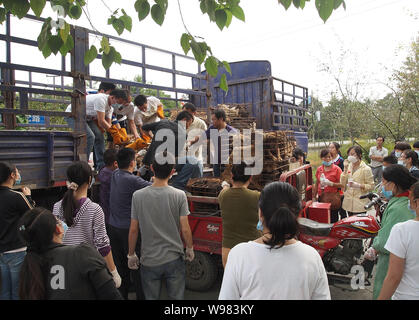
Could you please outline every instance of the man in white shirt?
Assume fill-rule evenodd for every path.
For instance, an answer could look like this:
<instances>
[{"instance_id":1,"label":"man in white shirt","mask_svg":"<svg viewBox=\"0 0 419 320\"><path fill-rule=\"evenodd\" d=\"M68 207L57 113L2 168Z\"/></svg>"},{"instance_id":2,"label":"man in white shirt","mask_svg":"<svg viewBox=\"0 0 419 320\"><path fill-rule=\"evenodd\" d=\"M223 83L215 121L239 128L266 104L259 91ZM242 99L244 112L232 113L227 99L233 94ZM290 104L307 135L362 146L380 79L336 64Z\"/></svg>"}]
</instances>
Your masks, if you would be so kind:
<instances>
[{"instance_id":1,"label":"man in white shirt","mask_svg":"<svg viewBox=\"0 0 419 320\"><path fill-rule=\"evenodd\" d=\"M187 141L194 141L197 136L201 136L203 131L204 133L207 129L207 125L203 120L196 116L197 112L197 109L195 105L191 103L187 103L183 106L183 110L187 111L192 115L194 120L187 130ZM195 154L194 155L202 165L203 162L202 147L202 145L199 145L199 147L195 150Z\"/></svg>"},{"instance_id":2,"label":"man in white shirt","mask_svg":"<svg viewBox=\"0 0 419 320\"><path fill-rule=\"evenodd\" d=\"M132 134L133 134L135 139L137 139L140 137L138 133L136 125L134 120L135 116L135 106L131 101L131 97L128 91L124 90L116 89L110 93L116 98L114 99L118 99L119 103L115 103L112 105L113 113L122 116L126 116L128 121L128 125Z\"/></svg>"},{"instance_id":3,"label":"man in white shirt","mask_svg":"<svg viewBox=\"0 0 419 320\"><path fill-rule=\"evenodd\" d=\"M139 95L134 99L134 103L137 108L137 117L141 117L142 125L146 124L160 121L160 119L164 119L163 106L161 102L158 98L152 96L146 97L143 95Z\"/></svg>"},{"instance_id":4,"label":"man in white shirt","mask_svg":"<svg viewBox=\"0 0 419 320\"><path fill-rule=\"evenodd\" d=\"M128 99L120 95L120 91L124 90L108 90L109 94L103 93L91 94L86 96L86 118L87 152L88 158L94 149L95 170L99 171L104 165L104 161L105 143L104 132L110 129L112 125L111 121L113 110L112 105L118 106L123 105L129 105ZM69 105L66 111L71 112L71 105ZM67 119L70 126L74 120Z\"/></svg>"},{"instance_id":5,"label":"man in white shirt","mask_svg":"<svg viewBox=\"0 0 419 320\"><path fill-rule=\"evenodd\" d=\"M371 160L370 167L371 167L374 178L375 183L381 183L383 167L383 159L388 156L388 151L387 149L383 147L384 139L384 137L380 136L376 139L377 146L371 147L369 152L369 156Z\"/></svg>"},{"instance_id":6,"label":"man in white shirt","mask_svg":"<svg viewBox=\"0 0 419 320\"><path fill-rule=\"evenodd\" d=\"M105 99L103 95L109 95L111 91L117 87L112 83L102 82L99 86L97 94L91 94L86 95L86 118L88 121L86 121L86 127L87 149L87 158L89 159L91 151L95 151L95 144L99 145L99 141L96 141L96 135L92 130L88 123L89 120L89 116L95 116L94 109L95 102L97 105L101 104L100 101L102 98L102 104ZM110 124L112 115L112 111L111 108L105 108L99 108L107 112L105 116L107 122ZM71 117L67 117L66 120L69 126L74 130L75 124L75 120ZM94 161L96 165L96 168L98 168L98 163L97 159L96 152L94 152ZM71 104L66 108L65 112L71 112L72 110ZM96 95L101 93L101 97Z\"/></svg>"}]
</instances>

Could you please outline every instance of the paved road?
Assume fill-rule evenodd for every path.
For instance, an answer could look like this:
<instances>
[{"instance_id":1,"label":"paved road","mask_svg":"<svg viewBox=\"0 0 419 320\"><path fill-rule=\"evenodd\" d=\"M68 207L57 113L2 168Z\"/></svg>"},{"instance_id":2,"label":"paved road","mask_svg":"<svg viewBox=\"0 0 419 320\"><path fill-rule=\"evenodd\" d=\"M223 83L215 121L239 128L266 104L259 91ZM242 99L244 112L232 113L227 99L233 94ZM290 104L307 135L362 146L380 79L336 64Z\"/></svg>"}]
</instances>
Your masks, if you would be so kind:
<instances>
[{"instance_id":1,"label":"paved road","mask_svg":"<svg viewBox=\"0 0 419 320\"><path fill-rule=\"evenodd\" d=\"M333 286L330 286L331 300L372 300L372 286L365 286L365 289L360 289L356 291L352 290L349 286L344 286L337 285ZM205 292L199 292L187 290L185 292L185 300L217 300L221 286L222 278L220 274L218 279L212 288ZM161 299L168 299L163 285ZM135 295L136 294L132 293L129 295L129 299L135 299ZM372 274L374 275L375 268Z\"/></svg>"}]
</instances>

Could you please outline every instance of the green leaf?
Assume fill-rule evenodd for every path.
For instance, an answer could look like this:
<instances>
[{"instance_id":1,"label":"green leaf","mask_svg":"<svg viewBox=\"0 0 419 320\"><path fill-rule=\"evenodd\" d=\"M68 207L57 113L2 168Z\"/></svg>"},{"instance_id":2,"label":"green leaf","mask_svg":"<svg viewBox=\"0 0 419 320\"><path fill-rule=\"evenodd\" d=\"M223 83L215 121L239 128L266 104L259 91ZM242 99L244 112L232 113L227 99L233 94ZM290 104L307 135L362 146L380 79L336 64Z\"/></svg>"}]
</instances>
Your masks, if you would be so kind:
<instances>
[{"instance_id":1,"label":"green leaf","mask_svg":"<svg viewBox=\"0 0 419 320\"><path fill-rule=\"evenodd\" d=\"M343 4L343 0L334 0L334 9L337 9Z\"/></svg>"},{"instance_id":2,"label":"green leaf","mask_svg":"<svg viewBox=\"0 0 419 320\"><path fill-rule=\"evenodd\" d=\"M226 92L227 95L228 90L228 86L225 72L224 74L222 74L220 81L219 86L222 90Z\"/></svg>"},{"instance_id":3,"label":"green leaf","mask_svg":"<svg viewBox=\"0 0 419 320\"><path fill-rule=\"evenodd\" d=\"M150 12L150 5L147 0L137 0L135 3L135 8L138 13L139 22L145 19L148 15Z\"/></svg>"},{"instance_id":4,"label":"green leaf","mask_svg":"<svg viewBox=\"0 0 419 320\"><path fill-rule=\"evenodd\" d=\"M238 5L231 8L231 11L233 15L234 16L238 19L244 22L245 20L245 15L243 9L239 6Z\"/></svg>"},{"instance_id":5,"label":"green leaf","mask_svg":"<svg viewBox=\"0 0 419 320\"><path fill-rule=\"evenodd\" d=\"M30 2L30 6L32 10L38 18L41 14L46 4L46 0L31 0Z\"/></svg>"},{"instance_id":6,"label":"green leaf","mask_svg":"<svg viewBox=\"0 0 419 320\"><path fill-rule=\"evenodd\" d=\"M2 24L6 19L6 12L5 8L2 8L1 6L0 11L0 24Z\"/></svg>"},{"instance_id":7,"label":"green leaf","mask_svg":"<svg viewBox=\"0 0 419 320\"><path fill-rule=\"evenodd\" d=\"M38 46L39 50L42 50L46 45L47 47L47 42L49 38L51 35L51 28L52 30L51 23L52 19L50 18L48 18L44 23L42 27L41 31L37 39Z\"/></svg>"},{"instance_id":8,"label":"green leaf","mask_svg":"<svg viewBox=\"0 0 419 320\"><path fill-rule=\"evenodd\" d=\"M73 19L79 19L82 14L82 10L80 6L81 5L76 4L71 6L68 12L69 16Z\"/></svg>"},{"instance_id":9,"label":"green leaf","mask_svg":"<svg viewBox=\"0 0 419 320\"><path fill-rule=\"evenodd\" d=\"M125 27L123 21L119 19L114 19L112 23L113 28L115 29L119 36L120 35L123 33Z\"/></svg>"},{"instance_id":10,"label":"green leaf","mask_svg":"<svg viewBox=\"0 0 419 320\"><path fill-rule=\"evenodd\" d=\"M28 1L29 0L13 0L12 11L11 9L12 14L17 16L20 20L21 19L27 14L30 9L30 5Z\"/></svg>"},{"instance_id":11,"label":"green leaf","mask_svg":"<svg viewBox=\"0 0 419 320\"><path fill-rule=\"evenodd\" d=\"M151 15L153 19L157 24L162 25L164 21L164 12L162 8L158 5L156 4L152 6L151 11Z\"/></svg>"},{"instance_id":12,"label":"green leaf","mask_svg":"<svg viewBox=\"0 0 419 320\"><path fill-rule=\"evenodd\" d=\"M227 9L225 9L226 14L227 16L227 20L225 26L228 28L230 25L232 21L232 17L233 17L231 10Z\"/></svg>"},{"instance_id":13,"label":"green leaf","mask_svg":"<svg viewBox=\"0 0 419 320\"><path fill-rule=\"evenodd\" d=\"M101 42L101 48L105 54L109 54L110 49L109 42L108 38L104 36L103 35Z\"/></svg>"},{"instance_id":14,"label":"green leaf","mask_svg":"<svg viewBox=\"0 0 419 320\"><path fill-rule=\"evenodd\" d=\"M122 59L120 53L116 51L114 47L112 46L111 45L109 52L109 54L105 54L105 52L102 56L102 65L103 65L105 69L109 69L113 62L119 63L119 65L122 61Z\"/></svg>"},{"instance_id":15,"label":"green leaf","mask_svg":"<svg viewBox=\"0 0 419 320\"><path fill-rule=\"evenodd\" d=\"M330 16L333 11L334 7L334 0L316 0L315 2L319 15L325 23Z\"/></svg>"},{"instance_id":16,"label":"green leaf","mask_svg":"<svg viewBox=\"0 0 419 320\"><path fill-rule=\"evenodd\" d=\"M232 74L230 65L229 64L227 61L223 61L222 63L225 69L230 75Z\"/></svg>"},{"instance_id":17,"label":"green leaf","mask_svg":"<svg viewBox=\"0 0 419 320\"><path fill-rule=\"evenodd\" d=\"M207 9L206 2L205 0L200 0L200 7L201 11L203 14L207 13Z\"/></svg>"},{"instance_id":18,"label":"green leaf","mask_svg":"<svg viewBox=\"0 0 419 320\"><path fill-rule=\"evenodd\" d=\"M124 15L119 18L123 23L125 28L126 29L131 32L132 28L132 18L129 16L125 14L125 12L124 11Z\"/></svg>"},{"instance_id":19,"label":"green leaf","mask_svg":"<svg viewBox=\"0 0 419 320\"><path fill-rule=\"evenodd\" d=\"M207 13L210 19L210 21L216 21L215 14L217 7L217 3L213 0L204 0L206 1L206 5Z\"/></svg>"},{"instance_id":20,"label":"green leaf","mask_svg":"<svg viewBox=\"0 0 419 320\"><path fill-rule=\"evenodd\" d=\"M292 0L278 0L278 2L282 4L287 11L290 6L292 2Z\"/></svg>"},{"instance_id":21,"label":"green leaf","mask_svg":"<svg viewBox=\"0 0 419 320\"><path fill-rule=\"evenodd\" d=\"M165 13L166 13L168 5L168 1L166 0L155 0L155 2L164 12Z\"/></svg>"},{"instance_id":22,"label":"green leaf","mask_svg":"<svg viewBox=\"0 0 419 320\"><path fill-rule=\"evenodd\" d=\"M10 11L12 11L14 3L14 0L4 0L2 1L4 6L4 7L7 12Z\"/></svg>"},{"instance_id":23,"label":"green leaf","mask_svg":"<svg viewBox=\"0 0 419 320\"><path fill-rule=\"evenodd\" d=\"M44 58L46 58L50 56L52 52L49 46L47 45L46 45L41 49L42 55L43 53Z\"/></svg>"},{"instance_id":24,"label":"green leaf","mask_svg":"<svg viewBox=\"0 0 419 320\"><path fill-rule=\"evenodd\" d=\"M96 48L93 44L88 51L86 51L84 58L84 63L86 66L88 65L95 60L98 54L97 48Z\"/></svg>"},{"instance_id":25,"label":"green leaf","mask_svg":"<svg viewBox=\"0 0 419 320\"><path fill-rule=\"evenodd\" d=\"M222 30L225 26L227 21L227 15L224 9L219 9L215 11L215 18L217 26Z\"/></svg>"},{"instance_id":26,"label":"green leaf","mask_svg":"<svg viewBox=\"0 0 419 320\"><path fill-rule=\"evenodd\" d=\"M201 47L193 38L190 43L191 49L196 61L200 64L202 64L205 58L206 54L206 53L202 51Z\"/></svg>"},{"instance_id":27,"label":"green leaf","mask_svg":"<svg viewBox=\"0 0 419 320\"><path fill-rule=\"evenodd\" d=\"M48 45L54 55L56 55L58 52L60 48L63 44L63 42L60 36L58 35L52 35L48 40Z\"/></svg>"},{"instance_id":28,"label":"green leaf","mask_svg":"<svg viewBox=\"0 0 419 320\"><path fill-rule=\"evenodd\" d=\"M218 73L218 62L216 58L212 56L209 56L205 61L205 66L206 70L212 77L216 77Z\"/></svg>"},{"instance_id":29,"label":"green leaf","mask_svg":"<svg viewBox=\"0 0 419 320\"><path fill-rule=\"evenodd\" d=\"M66 43L68 37L70 32L70 25L67 23L65 23L64 26L64 28L60 29L59 32L60 36L64 43Z\"/></svg>"},{"instance_id":30,"label":"green leaf","mask_svg":"<svg viewBox=\"0 0 419 320\"><path fill-rule=\"evenodd\" d=\"M70 51L74 48L74 41L71 35L69 35L66 40L64 44L60 47L60 53L64 56Z\"/></svg>"},{"instance_id":31,"label":"green leaf","mask_svg":"<svg viewBox=\"0 0 419 320\"><path fill-rule=\"evenodd\" d=\"M189 34L185 33L183 33L181 37L181 45L183 50L185 54L185 55L189 52L190 48L190 44L191 36Z\"/></svg>"}]
</instances>

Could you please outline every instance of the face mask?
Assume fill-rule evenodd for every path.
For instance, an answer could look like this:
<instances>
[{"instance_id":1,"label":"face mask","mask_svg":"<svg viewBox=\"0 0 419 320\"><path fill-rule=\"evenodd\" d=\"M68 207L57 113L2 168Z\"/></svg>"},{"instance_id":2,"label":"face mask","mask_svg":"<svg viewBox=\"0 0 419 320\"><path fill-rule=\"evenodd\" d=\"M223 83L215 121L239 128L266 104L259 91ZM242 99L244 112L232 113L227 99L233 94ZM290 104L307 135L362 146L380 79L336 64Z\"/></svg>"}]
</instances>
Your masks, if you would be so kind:
<instances>
[{"instance_id":1,"label":"face mask","mask_svg":"<svg viewBox=\"0 0 419 320\"><path fill-rule=\"evenodd\" d=\"M398 164L404 166L405 166L405 164L403 160L398 160Z\"/></svg>"},{"instance_id":2,"label":"face mask","mask_svg":"<svg viewBox=\"0 0 419 320\"><path fill-rule=\"evenodd\" d=\"M263 225L261 221L259 220L256 228L258 229L256 230L263 231Z\"/></svg>"},{"instance_id":3,"label":"face mask","mask_svg":"<svg viewBox=\"0 0 419 320\"><path fill-rule=\"evenodd\" d=\"M417 153L419 159L419 150L415 150L416 154Z\"/></svg>"},{"instance_id":4,"label":"face mask","mask_svg":"<svg viewBox=\"0 0 419 320\"><path fill-rule=\"evenodd\" d=\"M325 162L327 161L322 161L322 163L323 165L328 167L332 165L333 163L333 161Z\"/></svg>"},{"instance_id":5,"label":"face mask","mask_svg":"<svg viewBox=\"0 0 419 320\"><path fill-rule=\"evenodd\" d=\"M408 201L408 208L416 217L416 210L411 208L410 199Z\"/></svg>"},{"instance_id":6,"label":"face mask","mask_svg":"<svg viewBox=\"0 0 419 320\"><path fill-rule=\"evenodd\" d=\"M358 160L359 159L354 156L348 156L348 161L350 161L352 163L356 163Z\"/></svg>"},{"instance_id":7,"label":"face mask","mask_svg":"<svg viewBox=\"0 0 419 320\"><path fill-rule=\"evenodd\" d=\"M398 159L401 155L401 152L395 152L395 155Z\"/></svg>"},{"instance_id":8,"label":"face mask","mask_svg":"<svg viewBox=\"0 0 419 320\"><path fill-rule=\"evenodd\" d=\"M113 110L117 110L121 111L124 107L124 105L122 104L114 103L116 104L112 104L112 107L115 109Z\"/></svg>"},{"instance_id":9,"label":"face mask","mask_svg":"<svg viewBox=\"0 0 419 320\"><path fill-rule=\"evenodd\" d=\"M381 190L384 197L388 199L389 200L393 197L393 193L390 189L390 191L385 190L384 185L380 188L383 190Z\"/></svg>"},{"instance_id":10,"label":"face mask","mask_svg":"<svg viewBox=\"0 0 419 320\"><path fill-rule=\"evenodd\" d=\"M89 189L92 187L95 182L95 179L92 175L91 183L90 181Z\"/></svg>"},{"instance_id":11,"label":"face mask","mask_svg":"<svg viewBox=\"0 0 419 320\"><path fill-rule=\"evenodd\" d=\"M21 181L21 177L20 173L19 173L17 178L15 182L15 185L20 185Z\"/></svg>"},{"instance_id":12,"label":"face mask","mask_svg":"<svg viewBox=\"0 0 419 320\"><path fill-rule=\"evenodd\" d=\"M63 221L61 221L61 224L64 230L64 237L66 232L67 232L68 228L67 224Z\"/></svg>"}]
</instances>

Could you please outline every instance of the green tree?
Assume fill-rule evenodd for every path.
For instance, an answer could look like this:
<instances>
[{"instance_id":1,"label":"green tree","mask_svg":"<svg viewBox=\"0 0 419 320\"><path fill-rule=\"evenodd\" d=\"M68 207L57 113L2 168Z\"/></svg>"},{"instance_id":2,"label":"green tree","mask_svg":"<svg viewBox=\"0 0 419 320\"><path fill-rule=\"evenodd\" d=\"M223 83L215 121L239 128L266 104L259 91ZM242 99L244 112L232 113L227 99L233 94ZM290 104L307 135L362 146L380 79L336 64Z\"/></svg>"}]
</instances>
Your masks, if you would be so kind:
<instances>
[{"instance_id":1,"label":"green tree","mask_svg":"<svg viewBox=\"0 0 419 320\"><path fill-rule=\"evenodd\" d=\"M49 0L51 7L59 12L58 22L51 16L47 17L38 37L38 47L45 57L59 52L64 56L74 48L74 40L70 33L70 20L74 21L79 19L83 13L87 15L85 8L86 0ZM240 5L240 0L195 0L193 5L199 5L202 13L209 17L210 22L215 23L222 30L229 27L234 17L241 21L245 22L245 14ZM188 30L187 26L183 23L185 31L180 38L180 44L186 55L191 50L194 57L199 64L204 63L208 74L214 77L218 75L218 67L224 67L227 72L231 73L229 64L213 56L210 46L205 41L201 41ZM32 9L36 16L40 17L44 11L47 0L1 0L0 5L0 23L5 21L7 12L21 19ZM163 24L169 3L169 0L130 0L131 5L137 14L138 21L142 21L149 16L159 25ZM87 66L97 57L99 51L102 55L102 65L107 70L114 62L120 64L122 60L121 54L111 45L106 37L102 37L101 45L99 49L92 45L85 55L84 61ZM107 24L112 26L119 36L125 31L131 32L133 20L124 9L116 9L107 19ZM342 0L315 0L314 2L319 15L324 22L329 18L333 11L342 6L346 9L346 3ZM292 4L297 8L304 9L308 0L277 0L287 10ZM220 82L220 87L226 91L227 87L226 75L224 73ZM182 17L181 5L178 0L179 11Z\"/></svg>"}]
</instances>

